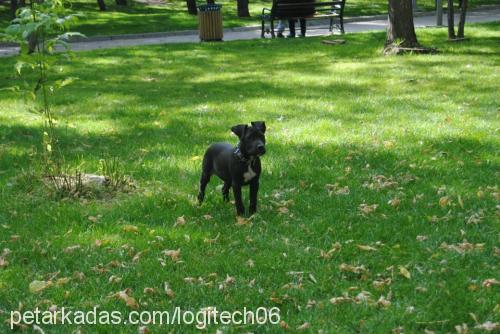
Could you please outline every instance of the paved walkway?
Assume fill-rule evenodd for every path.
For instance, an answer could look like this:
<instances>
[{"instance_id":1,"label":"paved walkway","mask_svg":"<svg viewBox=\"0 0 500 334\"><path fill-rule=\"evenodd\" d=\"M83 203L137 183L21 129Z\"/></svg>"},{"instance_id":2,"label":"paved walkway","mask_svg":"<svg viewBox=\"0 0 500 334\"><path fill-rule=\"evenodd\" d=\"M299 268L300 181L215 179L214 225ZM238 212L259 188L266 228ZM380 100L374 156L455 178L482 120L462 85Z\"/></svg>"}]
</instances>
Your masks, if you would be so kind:
<instances>
[{"instance_id":1,"label":"paved walkway","mask_svg":"<svg viewBox=\"0 0 500 334\"><path fill-rule=\"evenodd\" d=\"M102 37L91 38L88 40L71 43L71 49L75 51L79 51L143 45L151 45L173 43L199 43L197 31L182 31L176 32ZM373 17L347 18L345 25L345 32L350 33L367 31L386 30L387 20L384 16L375 16ZM241 40L260 39L260 26L258 27L248 27L228 29L224 29L224 41ZM468 13L467 18L467 23L482 22L500 21L500 7L492 7L473 10ZM428 13L415 16L415 27L427 27L436 25L436 16ZM308 27L307 36L318 36L329 35L327 26L315 25ZM10 46L0 46L0 57L14 55L18 53L18 48ZM446 25L446 15L443 16L443 24Z\"/></svg>"}]
</instances>

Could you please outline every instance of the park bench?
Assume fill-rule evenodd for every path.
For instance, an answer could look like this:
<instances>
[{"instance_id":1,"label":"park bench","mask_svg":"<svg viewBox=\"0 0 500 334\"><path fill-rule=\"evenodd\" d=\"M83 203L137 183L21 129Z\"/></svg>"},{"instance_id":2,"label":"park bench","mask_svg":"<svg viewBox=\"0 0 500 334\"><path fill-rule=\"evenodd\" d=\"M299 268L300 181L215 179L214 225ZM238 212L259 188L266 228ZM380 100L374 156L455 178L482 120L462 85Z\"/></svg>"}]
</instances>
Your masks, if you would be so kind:
<instances>
[{"instance_id":1,"label":"park bench","mask_svg":"<svg viewBox=\"0 0 500 334\"><path fill-rule=\"evenodd\" d=\"M332 31L334 26L338 28L342 34L344 33L343 16L344 12L345 0L322 1L306 0L273 0L272 8L263 8L262 13L262 24L261 37L264 38L265 33L270 33L272 38L275 38L274 24L274 20L312 19L329 19L329 30ZM270 28L266 29L265 24L269 21ZM338 23L334 25L334 19L338 18Z\"/></svg>"}]
</instances>

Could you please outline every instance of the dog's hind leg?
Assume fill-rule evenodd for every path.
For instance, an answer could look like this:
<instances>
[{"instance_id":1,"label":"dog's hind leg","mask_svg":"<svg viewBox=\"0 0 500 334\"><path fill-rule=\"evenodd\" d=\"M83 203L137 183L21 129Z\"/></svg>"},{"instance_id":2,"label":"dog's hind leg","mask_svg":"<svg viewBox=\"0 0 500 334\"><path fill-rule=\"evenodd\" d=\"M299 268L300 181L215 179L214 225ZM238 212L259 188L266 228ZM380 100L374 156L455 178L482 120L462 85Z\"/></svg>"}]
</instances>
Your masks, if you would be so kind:
<instances>
[{"instance_id":1,"label":"dog's hind leg","mask_svg":"<svg viewBox=\"0 0 500 334\"><path fill-rule=\"evenodd\" d=\"M223 200L226 202L230 201L229 200L229 192L231 187L231 183L225 181L222 190Z\"/></svg>"},{"instance_id":2,"label":"dog's hind leg","mask_svg":"<svg viewBox=\"0 0 500 334\"><path fill-rule=\"evenodd\" d=\"M212 163L209 158L206 155L203 160L202 171L198 196L198 201L201 205L203 201L205 196L205 190L208 183L209 183L212 172Z\"/></svg>"}]
</instances>

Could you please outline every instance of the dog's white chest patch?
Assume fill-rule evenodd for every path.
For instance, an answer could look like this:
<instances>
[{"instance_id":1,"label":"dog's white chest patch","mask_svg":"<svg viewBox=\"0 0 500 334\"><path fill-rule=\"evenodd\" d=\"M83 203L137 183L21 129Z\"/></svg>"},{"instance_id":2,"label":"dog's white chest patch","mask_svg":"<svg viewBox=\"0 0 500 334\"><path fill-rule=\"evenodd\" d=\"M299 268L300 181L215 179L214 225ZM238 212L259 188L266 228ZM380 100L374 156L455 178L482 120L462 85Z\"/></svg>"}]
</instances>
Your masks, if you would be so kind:
<instances>
[{"instance_id":1,"label":"dog's white chest patch","mask_svg":"<svg viewBox=\"0 0 500 334\"><path fill-rule=\"evenodd\" d=\"M247 182L254 178L256 175L256 174L252 168L251 165L248 165L248 171L243 173L244 181Z\"/></svg>"}]
</instances>

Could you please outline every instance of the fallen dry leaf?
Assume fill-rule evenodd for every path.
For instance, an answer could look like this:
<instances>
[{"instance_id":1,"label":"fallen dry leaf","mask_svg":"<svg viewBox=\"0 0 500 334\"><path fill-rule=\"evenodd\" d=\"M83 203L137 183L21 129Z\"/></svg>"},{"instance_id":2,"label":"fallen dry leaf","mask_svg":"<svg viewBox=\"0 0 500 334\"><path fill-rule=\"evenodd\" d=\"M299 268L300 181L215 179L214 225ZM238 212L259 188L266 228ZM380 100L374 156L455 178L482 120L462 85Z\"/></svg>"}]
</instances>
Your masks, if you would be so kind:
<instances>
[{"instance_id":1,"label":"fallen dry leaf","mask_svg":"<svg viewBox=\"0 0 500 334\"><path fill-rule=\"evenodd\" d=\"M227 276L224 282L226 283L224 284L231 285L229 284L234 284L236 281L235 277L234 277L227 275Z\"/></svg>"},{"instance_id":2,"label":"fallen dry leaf","mask_svg":"<svg viewBox=\"0 0 500 334\"><path fill-rule=\"evenodd\" d=\"M389 278L385 278L387 279L378 279L372 282L373 287L378 290L382 290L387 286L391 285L392 284L392 280Z\"/></svg>"},{"instance_id":3,"label":"fallen dry leaf","mask_svg":"<svg viewBox=\"0 0 500 334\"><path fill-rule=\"evenodd\" d=\"M70 282L71 280L72 279L68 277L65 277L57 279L56 284L57 286L61 286L66 284Z\"/></svg>"},{"instance_id":4,"label":"fallen dry leaf","mask_svg":"<svg viewBox=\"0 0 500 334\"><path fill-rule=\"evenodd\" d=\"M465 240L461 243L455 244L448 244L444 241L440 246L440 248L443 249L450 251L454 251L460 254L463 254L470 251L483 251L484 249L484 244L482 243L473 244L464 239Z\"/></svg>"},{"instance_id":5,"label":"fallen dry leaf","mask_svg":"<svg viewBox=\"0 0 500 334\"><path fill-rule=\"evenodd\" d=\"M496 323L494 323L490 321L484 322L486 323L476 325L474 328L479 329L485 330L489 332L493 331L500 330L500 324L495 322Z\"/></svg>"},{"instance_id":6,"label":"fallen dry leaf","mask_svg":"<svg viewBox=\"0 0 500 334\"><path fill-rule=\"evenodd\" d=\"M145 293L143 294L148 294L153 295L151 294L156 294L156 289L154 288L147 287L145 288L144 288L143 292Z\"/></svg>"},{"instance_id":7,"label":"fallen dry leaf","mask_svg":"<svg viewBox=\"0 0 500 334\"><path fill-rule=\"evenodd\" d=\"M251 224L251 220L240 216L237 216L236 219L236 225L241 226L247 225Z\"/></svg>"},{"instance_id":8,"label":"fallen dry leaf","mask_svg":"<svg viewBox=\"0 0 500 334\"><path fill-rule=\"evenodd\" d=\"M163 255L164 255L171 258L172 260L172 261L176 262L179 261L181 252L181 250L179 249L175 250L167 250L163 251Z\"/></svg>"},{"instance_id":9,"label":"fallen dry leaf","mask_svg":"<svg viewBox=\"0 0 500 334\"><path fill-rule=\"evenodd\" d=\"M167 282L164 282L164 291L166 295L170 298L174 298L175 296L175 294L173 290L172 290Z\"/></svg>"},{"instance_id":10,"label":"fallen dry leaf","mask_svg":"<svg viewBox=\"0 0 500 334\"><path fill-rule=\"evenodd\" d=\"M212 239L208 238L204 238L204 243L213 244L217 242L219 237L220 237L220 233L218 233L216 237Z\"/></svg>"},{"instance_id":11,"label":"fallen dry leaf","mask_svg":"<svg viewBox=\"0 0 500 334\"><path fill-rule=\"evenodd\" d=\"M185 277L184 280L186 283L192 284L197 280L193 277Z\"/></svg>"},{"instance_id":12,"label":"fallen dry leaf","mask_svg":"<svg viewBox=\"0 0 500 334\"><path fill-rule=\"evenodd\" d=\"M75 251L76 250L80 249L82 247L79 245L73 245L68 247L63 250L65 254L66 253L71 253Z\"/></svg>"},{"instance_id":13,"label":"fallen dry leaf","mask_svg":"<svg viewBox=\"0 0 500 334\"><path fill-rule=\"evenodd\" d=\"M371 293L367 291L361 291L354 299L355 302L358 303L366 303L370 301Z\"/></svg>"},{"instance_id":14,"label":"fallen dry leaf","mask_svg":"<svg viewBox=\"0 0 500 334\"><path fill-rule=\"evenodd\" d=\"M280 214L285 214L289 213L289 209L287 207L281 206L283 207L280 207L277 209Z\"/></svg>"},{"instance_id":15,"label":"fallen dry leaf","mask_svg":"<svg viewBox=\"0 0 500 334\"><path fill-rule=\"evenodd\" d=\"M366 268L363 265L359 266L347 265L349 264L342 263L339 267L340 271L345 272L349 272L357 274L359 274L367 272Z\"/></svg>"},{"instance_id":16,"label":"fallen dry leaf","mask_svg":"<svg viewBox=\"0 0 500 334\"><path fill-rule=\"evenodd\" d=\"M150 333L150 332L148 328L149 327L144 326L140 326L138 329L138 334L146 334Z\"/></svg>"},{"instance_id":17,"label":"fallen dry leaf","mask_svg":"<svg viewBox=\"0 0 500 334\"><path fill-rule=\"evenodd\" d=\"M45 333L42 328L41 329L38 325L34 324L32 328L34 333L42 334L46 334Z\"/></svg>"},{"instance_id":18,"label":"fallen dry leaf","mask_svg":"<svg viewBox=\"0 0 500 334\"><path fill-rule=\"evenodd\" d=\"M313 300L309 299L306 306L306 309L310 309L314 307L317 304L316 300Z\"/></svg>"},{"instance_id":19,"label":"fallen dry leaf","mask_svg":"<svg viewBox=\"0 0 500 334\"><path fill-rule=\"evenodd\" d=\"M174 222L174 227L181 226L185 225L186 221L184 216L184 215L177 218L175 224Z\"/></svg>"},{"instance_id":20,"label":"fallen dry leaf","mask_svg":"<svg viewBox=\"0 0 500 334\"><path fill-rule=\"evenodd\" d=\"M486 288L489 288L495 285L500 285L500 281L497 280L493 278L489 279L487 279L482 282L482 286Z\"/></svg>"},{"instance_id":21,"label":"fallen dry leaf","mask_svg":"<svg viewBox=\"0 0 500 334\"><path fill-rule=\"evenodd\" d=\"M306 322L305 323L297 327L296 330L300 331L305 330L310 328L310 323Z\"/></svg>"},{"instance_id":22,"label":"fallen dry leaf","mask_svg":"<svg viewBox=\"0 0 500 334\"><path fill-rule=\"evenodd\" d=\"M390 200L388 202L389 206L390 205L395 208L396 208L400 205L401 201L401 200L397 198L394 198Z\"/></svg>"},{"instance_id":23,"label":"fallen dry leaf","mask_svg":"<svg viewBox=\"0 0 500 334\"><path fill-rule=\"evenodd\" d=\"M336 305L336 304L340 304L348 302L353 302L353 299L347 296L341 296L339 297L334 297L330 299L330 303Z\"/></svg>"},{"instance_id":24,"label":"fallen dry leaf","mask_svg":"<svg viewBox=\"0 0 500 334\"><path fill-rule=\"evenodd\" d=\"M9 265L9 263L6 259L6 258L11 252L8 248L4 248L1 255L0 256L0 268L5 267Z\"/></svg>"},{"instance_id":25,"label":"fallen dry leaf","mask_svg":"<svg viewBox=\"0 0 500 334\"><path fill-rule=\"evenodd\" d=\"M51 282L49 281L45 281L33 280L29 285L29 291L32 293L39 293L51 285Z\"/></svg>"},{"instance_id":26,"label":"fallen dry leaf","mask_svg":"<svg viewBox=\"0 0 500 334\"><path fill-rule=\"evenodd\" d=\"M337 242L333 244L331 249L327 251L321 250L320 251L320 257L326 259L330 259L335 252L340 250L342 247L342 245L338 242Z\"/></svg>"},{"instance_id":27,"label":"fallen dry leaf","mask_svg":"<svg viewBox=\"0 0 500 334\"><path fill-rule=\"evenodd\" d=\"M376 305L380 306L381 307L386 308L390 306L391 304L392 303L383 296L379 296L381 297L377 300Z\"/></svg>"},{"instance_id":28,"label":"fallen dry leaf","mask_svg":"<svg viewBox=\"0 0 500 334\"><path fill-rule=\"evenodd\" d=\"M377 209L378 205L376 204L369 205L362 203L364 204L360 204L359 209L360 210L362 214L366 215L372 213Z\"/></svg>"},{"instance_id":29,"label":"fallen dry leaf","mask_svg":"<svg viewBox=\"0 0 500 334\"><path fill-rule=\"evenodd\" d=\"M127 289L118 292L113 295L114 298L119 299L125 302L126 305L130 308L134 309L138 309L140 307L139 306L137 302L134 298L129 295L131 293L131 289L127 288Z\"/></svg>"},{"instance_id":30,"label":"fallen dry leaf","mask_svg":"<svg viewBox=\"0 0 500 334\"><path fill-rule=\"evenodd\" d=\"M289 325L284 321L282 319L279 324L279 326L283 329L289 329Z\"/></svg>"},{"instance_id":31,"label":"fallen dry leaf","mask_svg":"<svg viewBox=\"0 0 500 334\"><path fill-rule=\"evenodd\" d=\"M123 280L121 279L123 278L113 275L109 277L108 282L112 284L115 283L119 283Z\"/></svg>"},{"instance_id":32,"label":"fallen dry leaf","mask_svg":"<svg viewBox=\"0 0 500 334\"><path fill-rule=\"evenodd\" d=\"M340 187L338 183L334 183L336 184L326 184L325 187L328 192L328 195L331 196L334 194L337 195L349 195L350 191L348 186Z\"/></svg>"},{"instance_id":33,"label":"fallen dry leaf","mask_svg":"<svg viewBox=\"0 0 500 334\"><path fill-rule=\"evenodd\" d=\"M455 327L455 331L456 329L457 334L468 334L469 332L468 325L465 323L461 324L463 325L456 325Z\"/></svg>"},{"instance_id":34,"label":"fallen dry leaf","mask_svg":"<svg viewBox=\"0 0 500 334\"><path fill-rule=\"evenodd\" d=\"M140 251L136 253L132 259L132 262L137 263L140 259L140 258L143 254L147 252L147 250L142 250L144 251Z\"/></svg>"},{"instance_id":35,"label":"fallen dry leaf","mask_svg":"<svg viewBox=\"0 0 500 334\"><path fill-rule=\"evenodd\" d=\"M99 217L93 216L88 216L88 220L94 223L98 223L97 222L99 219Z\"/></svg>"}]
</instances>

